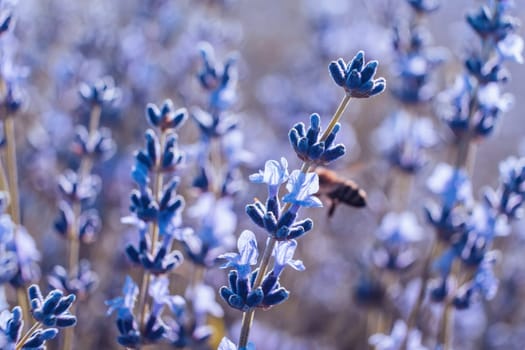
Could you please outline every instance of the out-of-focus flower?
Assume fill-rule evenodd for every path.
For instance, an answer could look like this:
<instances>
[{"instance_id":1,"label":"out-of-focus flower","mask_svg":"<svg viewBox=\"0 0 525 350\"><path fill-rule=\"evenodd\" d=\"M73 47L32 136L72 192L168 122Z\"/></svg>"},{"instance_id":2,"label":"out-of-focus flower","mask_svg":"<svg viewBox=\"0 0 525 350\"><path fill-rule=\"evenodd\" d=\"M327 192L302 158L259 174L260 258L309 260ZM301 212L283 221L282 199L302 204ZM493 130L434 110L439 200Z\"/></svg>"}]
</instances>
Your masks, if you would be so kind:
<instances>
[{"instance_id":1,"label":"out-of-focus flower","mask_svg":"<svg viewBox=\"0 0 525 350\"><path fill-rule=\"evenodd\" d=\"M133 311L139 291L138 287L128 275L122 290L123 295L107 301L105 303L108 308L107 314L109 315L116 311L117 313L117 323L119 331L119 335L117 338L119 344L129 347L136 347L141 341L141 336L133 314Z\"/></svg>"},{"instance_id":2,"label":"out-of-focus flower","mask_svg":"<svg viewBox=\"0 0 525 350\"><path fill-rule=\"evenodd\" d=\"M171 129L175 129L181 126L185 121L189 117L186 108L181 108L174 110L173 102L170 99L165 100L160 108L155 105L151 103L147 105L146 110L146 115L149 122L153 127L159 128L164 131Z\"/></svg>"},{"instance_id":3,"label":"out-of-focus flower","mask_svg":"<svg viewBox=\"0 0 525 350\"><path fill-rule=\"evenodd\" d=\"M194 263L206 266L213 266L218 255L231 248L235 242L234 232L237 224L237 218L233 210L233 201L231 197L224 197L218 198L212 193L204 193L199 198L195 204L188 211L189 216L199 220L200 225L194 234L186 234L181 237L189 257Z\"/></svg>"},{"instance_id":4,"label":"out-of-focus flower","mask_svg":"<svg viewBox=\"0 0 525 350\"><path fill-rule=\"evenodd\" d=\"M254 350L256 349L254 344L250 342L246 347L238 348L237 347L232 341L225 337L224 337L219 345L218 350Z\"/></svg>"},{"instance_id":5,"label":"out-of-focus flower","mask_svg":"<svg viewBox=\"0 0 525 350\"><path fill-rule=\"evenodd\" d=\"M393 244L400 244L420 241L423 237L423 230L417 221L415 214L411 212L398 213L390 212L384 216L381 222L379 229L376 234L379 240L385 242L390 242Z\"/></svg>"},{"instance_id":6,"label":"out-of-focus flower","mask_svg":"<svg viewBox=\"0 0 525 350\"><path fill-rule=\"evenodd\" d=\"M394 324L391 334L374 334L369 339L369 344L373 346L378 350L401 350L405 338L409 331L406 347L407 350L427 350L427 347L422 345L422 335L420 331L416 330L409 330L405 322L401 320L397 320Z\"/></svg>"},{"instance_id":7,"label":"out-of-focus flower","mask_svg":"<svg viewBox=\"0 0 525 350\"><path fill-rule=\"evenodd\" d=\"M438 139L433 126L431 120L427 118L420 118L414 119L404 112L396 112L386 119L377 130L373 133L373 143L392 165L398 167L407 172L414 172L420 169L427 161L427 157L425 151L436 144Z\"/></svg>"},{"instance_id":8,"label":"out-of-focus flower","mask_svg":"<svg viewBox=\"0 0 525 350\"><path fill-rule=\"evenodd\" d=\"M82 83L79 88L79 92L82 99L87 103L97 105L110 104L116 101L120 98L121 94L120 90L115 85L113 78L109 77L105 77L101 79L90 85L86 83Z\"/></svg>"},{"instance_id":9,"label":"out-of-focus flower","mask_svg":"<svg viewBox=\"0 0 525 350\"><path fill-rule=\"evenodd\" d=\"M429 13L434 11L438 9L440 4L439 5L439 1L435 0L407 0L410 5L418 12L425 13Z\"/></svg>"}]
</instances>

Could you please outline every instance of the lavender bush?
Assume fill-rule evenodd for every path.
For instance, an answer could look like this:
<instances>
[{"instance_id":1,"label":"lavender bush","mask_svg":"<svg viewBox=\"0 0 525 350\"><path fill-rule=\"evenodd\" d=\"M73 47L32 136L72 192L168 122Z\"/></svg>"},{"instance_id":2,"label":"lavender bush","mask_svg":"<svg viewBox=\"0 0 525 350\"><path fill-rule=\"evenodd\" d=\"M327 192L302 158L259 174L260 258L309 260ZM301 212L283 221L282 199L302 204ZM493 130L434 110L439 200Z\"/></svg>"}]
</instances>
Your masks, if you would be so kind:
<instances>
[{"instance_id":1,"label":"lavender bush","mask_svg":"<svg viewBox=\"0 0 525 350\"><path fill-rule=\"evenodd\" d=\"M193 349L197 350L334 349L418 350L427 349L522 349L524 324L523 205L525 198L525 132L519 119L523 41L521 34L522 3L510 0L442 1L437 0L309 1L96 1L89 2L0 0L0 349Z\"/></svg>"}]
</instances>

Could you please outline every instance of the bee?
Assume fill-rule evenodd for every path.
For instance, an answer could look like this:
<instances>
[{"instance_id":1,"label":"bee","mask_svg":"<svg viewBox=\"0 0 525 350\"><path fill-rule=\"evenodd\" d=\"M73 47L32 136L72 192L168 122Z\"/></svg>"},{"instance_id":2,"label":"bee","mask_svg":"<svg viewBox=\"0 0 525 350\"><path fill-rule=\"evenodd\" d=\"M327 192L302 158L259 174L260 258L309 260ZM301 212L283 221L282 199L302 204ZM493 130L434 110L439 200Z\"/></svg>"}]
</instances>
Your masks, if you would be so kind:
<instances>
[{"instance_id":1,"label":"bee","mask_svg":"<svg viewBox=\"0 0 525 350\"><path fill-rule=\"evenodd\" d=\"M328 198L330 202L330 206L328 212L328 217L332 217L338 204L343 203L347 205L360 208L366 206L366 192L357 185L354 181L339 177L336 172L323 167L317 167L315 170L319 178L319 190L317 194Z\"/></svg>"}]
</instances>

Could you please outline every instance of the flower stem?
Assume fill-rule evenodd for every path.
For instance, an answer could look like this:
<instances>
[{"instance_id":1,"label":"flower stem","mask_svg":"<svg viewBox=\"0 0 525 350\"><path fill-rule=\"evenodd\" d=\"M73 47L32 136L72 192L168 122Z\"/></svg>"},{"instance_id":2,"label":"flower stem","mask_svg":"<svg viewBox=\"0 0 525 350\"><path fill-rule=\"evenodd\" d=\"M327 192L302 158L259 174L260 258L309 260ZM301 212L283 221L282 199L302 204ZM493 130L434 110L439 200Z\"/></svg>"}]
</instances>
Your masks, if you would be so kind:
<instances>
[{"instance_id":1,"label":"flower stem","mask_svg":"<svg viewBox=\"0 0 525 350\"><path fill-rule=\"evenodd\" d=\"M332 118L323 133L320 139L320 141L324 141L329 135L332 131L335 126L339 121L345 110L351 98L351 96L347 95L345 95L338 107Z\"/></svg>"},{"instance_id":2,"label":"flower stem","mask_svg":"<svg viewBox=\"0 0 525 350\"><path fill-rule=\"evenodd\" d=\"M9 186L10 204L9 208L13 222L18 225L21 223L20 218L18 183L17 159L16 154L16 146L14 124L14 118L8 115L5 121L6 154L8 182Z\"/></svg>"},{"instance_id":3,"label":"flower stem","mask_svg":"<svg viewBox=\"0 0 525 350\"><path fill-rule=\"evenodd\" d=\"M36 330L40 328L41 324L40 322L37 322L29 329L16 345L15 350L21 350L24 344Z\"/></svg>"},{"instance_id":4,"label":"flower stem","mask_svg":"<svg viewBox=\"0 0 525 350\"><path fill-rule=\"evenodd\" d=\"M80 227L80 217L82 210L81 204L78 200L73 203L73 222L68 233L68 273L71 279L78 271L78 267L80 247L79 233ZM91 109L90 115L88 135L88 142L90 142L100 126L101 108L100 104L94 104ZM89 154L81 159L78 172L78 183L81 184L84 179L90 174L93 164L93 160ZM75 327L68 327L64 332L63 350L69 350L73 348L74 331ZM71 312L74 313L76 304L71 305Z\"/></svg>"},{"instance_id":5,"label":"flower stem","mask_svg":"<svg viewBox=\"0 0 525 350\"><path fill-rule=\"evenodd\" d=\"M274 237L271 237L266 246L258 268L258 272L252 288L255 289L261 285L263 278L267 272L271 256L277 241ZM239 340L238 348L241 349L247 346L250 331L253 321L255 313L255 308L243 313L241 330ZM324 141L328 137L343 114L351 98L349 95L345 95L331 119L328 125L321 136L320 141ZM301 173L307 173L312 165L310 162L304 162L301 167ZM291 203L286 203L282 208L281 213L284 213L291 208Z\"/></svg>"},{"instance_id":6,"label":"flower stem","mask_svg":"<svg viewBox=\"0 0 525 350\"><path fill-rule=\"evenodd\" d=\"M18 179L15 130L14 125L14 117L11 115L7 115L4 122L5 129L6 153L7 182L6 186L10 197L10 204L8 208L9 213L16 227L14 231L15 242L17 240L18 226L21 225L20 209L19 204ZM28 325L30 324L31 320L29 309L26 299L24 286L17 288L16 292L17 296L17 301L22 310L22 314ZM2 168L2 182L6 181L5 173Z\"/></svg>"},{"instance_id":7,"label":"flower stem","mask_svg":"<svg viewBox=\"0 0 525 350\"><path fill-rule=\"evenodd\" d=\"M141 282L139 306L140 314L140 322L139 329L142 330L146 320L146 315L148 311L147 295L151 278L149 271L145 271ZM159 195L163 186L163 175L160 169L160 165L161 157L158 157L156 166L156 170L152 189L155 202L158 202L160 197ZM159 227L157 221L153 221L151 229L151 247L150 252L154 255L158 241L159 237ZM166 132L162 131L160 137L160 147L161 153L164 148L167 136Z\"/></svg>"},{"instance_id":8,"label":"flower stem","mask_svg":"<svg viewBox=\"0 0 525 350\"><path fill-rule=\"evenodd\" d=\"M261 261L259 268L253 287L255 289L259 287L266 272L268 268L271 255L277 241L274 237L271 237L265 248ZM255 309L251 309L250 311L243 313L242 325L241 330L239 341L239 349L247 346L248 339L251 326L252 325L255 312ZM288 205L284 205L283 212L287 206Z\"/></svg>"}]
</instances>

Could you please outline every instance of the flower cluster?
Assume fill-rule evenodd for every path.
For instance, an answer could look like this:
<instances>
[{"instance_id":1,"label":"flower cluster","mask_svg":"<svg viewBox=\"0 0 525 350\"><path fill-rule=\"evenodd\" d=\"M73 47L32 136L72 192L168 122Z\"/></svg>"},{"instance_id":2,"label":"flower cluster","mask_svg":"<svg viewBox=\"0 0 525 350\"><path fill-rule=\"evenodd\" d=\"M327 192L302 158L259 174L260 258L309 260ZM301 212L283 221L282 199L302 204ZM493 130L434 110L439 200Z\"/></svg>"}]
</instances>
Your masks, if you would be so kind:
<instances>
[{"instance_id":1,"label":"flower cluster","mask_svg":"<svg viewBox=\"0 0 525 350\"><path fill-rule=\"evenodd\" d=\"M320 134L321 130L320 123L320 116L314 113L310 117L310 126L306 129L304 123L298 123L289 131L289 140L294 150L300 159L305 162L311 162L320 165L325 165L343 156L345 152L345 146L341 144L332 145L341 126L337 123L333 129L327 137L322 138Z\"/></svg>"},{"instance_id":2,"label":"flower cluster","mask_svg":"<svg viewBox=\"0 0 525 350\"><path fill-rule=\"evenodd\" d=\"M483 138L491 134L495 127L496 123L507 110L512 103L512 98L507 94L501 93L501 85L509 80L509 73L504 64L507 60L523 64L522 52L524 47L523 40L516 32L519 26L519 21L509 13L513 2L497 0L488 5L482 5L477 12L467 15L467 22L479 37L481 48L471 53L465 62L466 72L463 76L458 77L455 85L450 90L443 93L441 97L443 113L442 117L449 126L458 139L462 137Z\"/></svg>"},{"instance_id":3,"label":"flower cluster","mask_svg":"<svg viewBox=\"0 0 525 350\"><path fill-rule=\"evenodd\" d=\"M59 176L58 181L59 192L62 197L59 203L59 213L54 223L54 227L57 233L68 241L69 247L68 269L56 265L48 278L52 286L70 293L80 293L84 298L97 286L97 275L90 268L89 261L85 260L79 261L79 244L90 244L95 242L102 227L101 219L97 210L91 207L95 201L101 189L101 181L99 177L91 173L94 162L102 162L114 156L116 145L108 128L100 127L100 121L103 109L115 103L120 93L119 89L115 87L112 79L107 77L92 84L82 83L79 88L79 93L90 112L89 126L78 125L76 129L76 135L70 148L78 165L77 170L67 169Z\"/></svg>"},{"instance_id":4,"label":"flower cluster","mask_svg":"<svg viewBox=\"0 0 525 350\"><path fill-rule=\"evenodd\" d=\"M135 153L135 162L131 174L138 188L132 191L130 209L133 215L123 218L122 222L133 225L139 232L138 244L129 243L126 247L126 253L130 261L143 270L143 279L141 289L139 313L135 316L134 311L136 300L139 295L139 289L130 277L127 277L123 290L123 296L106 302L109 307L108 315L117 310L117 325L120 334L117 339L122 346L137 348L142 344L154 343L167 339L169 330L160 317L164 306L174 304L173 299L181 299L168 296L168 282L165 275L179 266L183 260L182 252L172 249L174 239L181 239L181 212L184 206L184 198L176 193L179 180L174 174L179 168L183 160L183 155L177 144L177 131L188 117L185 109L175 110L171 101L166 100L160 108L150 103L146 109L146 118L153 128L146 131L145 135L146 143L145 148ZM148 303L146 292L151 297L151 307L146 307Z\"/></svg>"},{"instance_id":5,"label":"flower cluster","mask_svg":"<svg viewBox=\"0 0 525 350\"><path fill-rule=\"evenodd\" d=\"M278 280L285 266L289 266L299 271L304 270L304 266L301 261L294 260L293 256L298 243L294 240L288 240L277 244L274 249L273 254L275 258L273 268L264 278L260 286L254 288L254 283L257 276L258 270L252 272L251 266L257 264L258 258L257 242L254 233L246 229L239 238L238 243L238 247L239 253L229 253L221 255L220 257L229 261L221 267L226 268L233 268L228 277L229 281L229 287L223 286L220 290L220 295L231 307L245 312L257 307L266 309L283 302L288 298L289 292L279 284Z\"/></svg>"},{"instance_id":6,"label":"flower cluster","mask_svg":"<svg viewBox=\"0 0 525 350\"><path fill-rule=\"evenodd\" d=\"M243 149L243 136L238 127L237 119L230 111L236 99L237 92L236 85L237 68L235 63L237 55L232 53L223 66L216 62L213 47L208 43L202 43L200 47L201 61L201 68L198 74L198 79L201 86L207 93L208 105L205 109L194 107L191 114L199 129L199 142L193 147L196 151L194 155L197 167L197 174L193 181L193 185L201 192L199 200L189 209L190 215L199 223L195 235L186 235L183 240L186 251L192 262L198 265L209 267L215 264L216 257L232 246L235 239L233 235L236 226L237 218L233 210L233 199L242 186L239 167L250 159L250 154Z\"/></svg>"},{"instance_id":7,"label":"flower cluster","mask_svg":"<svg viewBox=\"0 0 525 350\"><path fill-rule=\"evenodd\" d=\"M67 328L76 325L76 317L68 311L75 299L75 295L64 296L62 292L58 290L53 290L44 298L38 286L32 284L28 289L28 295L31 306L31 311L35 324L30 330L23 334L24 322L22 314L22 310L20 306L15 306L11 311L5 310L0 315L0 336L5 336L7 344L3 344L2 348L7 350L22 349L30 350L33 349L45 350L45 342L56 337L59 332L58 328ZM0 346L2 340L0 337Z\"/></svg>"},{"instance_id":8,"label":"flower cluster","mask_svg":"<svg viewBox=\"0 0 525 350\"><path fill-rule=\"evenodd\" d=\"M408 173L415 173L423 167L428 161L427 150L438 143L438 138L430 118L421 117L415 118L403 111L397 111L388 117L373 134L373 143L392 166Z\"/></svg>"},{"instance_id":9,"label":"flower cluster","mask_svg":"<svg viewBox=\"0 0 525 350\"><path fill-rule=\"evenodd\" d=\"M385 86L384 79L373 79L377 66L377 62L370 62L364 67L364 52L359 52L347 66L342 59L329 65L330 73L336 83L344 88L346 95L341 106L325 129L321 134L321 121L318 114L312 114L310 118L310 127L306 130L303 122L293 126L289 133L289 140L293 149L303 164L301 168L289 172L287 159L283 158L279 161L271 160L266 162L264 169L250 176L250 181L267 184L268 197L265 205L256 199L255 202L246 206L246 213L255 224L266 231L268 236L264 253L258 268L252 271L252 266L257 264L259 254L254 233L248 230L243 231L238 240L238 253L227 253L219 257L228 260L222 267L232 269L228 275L229 285L221 287L220 294L229 306L245 313L239 345L242 349L248 346L248 334L251 321L247 320L257 307L266 309L283 302L289 297L289 291L280 285L279 279L286 265L300 271L305 270L302 262L293 259L298 239L313 228L313 221L309 218L297 221L300 208L322 207L322 203L315 195L319 190L319 177L313 170L319 164L325 165L341 157L346 152L343 144L332 146L340 126L337 122L341 116L350 97L371 97L383 91ZM280 188L285 182L288 193L280 197ZM234 346L226 338L220 345L224 348ZM273 256L273 268L268 272L270 257Z\"/></svg>"},{"instance_id":10,"label":"flower cluster","mask_svg":"<svg viewBox=\"0 0 525 350\"><path fill-rule=\"evenodd\" d=\"M375 75L378 65L378 61L371 61L365 64L364 51L360 51L347 63L341 58L336 61L331 62L329 66L329 71L334 82L338 85L344 88L347 95L356 98L366 98L374 96L383 92L385 88L386 84L384 77L375 79Z\"/></svg>"}]
</instances>

